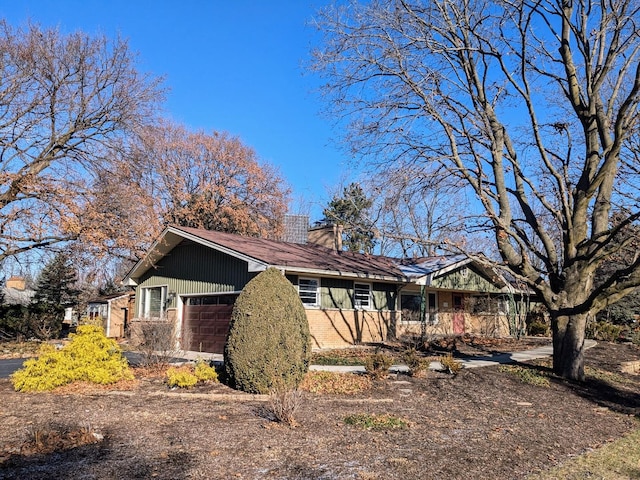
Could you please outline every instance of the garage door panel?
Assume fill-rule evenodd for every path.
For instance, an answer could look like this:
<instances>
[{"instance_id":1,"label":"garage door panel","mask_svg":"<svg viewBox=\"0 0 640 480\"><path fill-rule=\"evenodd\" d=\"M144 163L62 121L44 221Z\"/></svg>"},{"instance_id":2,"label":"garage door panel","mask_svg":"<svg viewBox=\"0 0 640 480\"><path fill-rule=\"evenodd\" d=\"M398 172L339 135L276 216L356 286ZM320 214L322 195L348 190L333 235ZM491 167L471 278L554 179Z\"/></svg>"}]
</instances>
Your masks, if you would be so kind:
<instances>
[{"instance_id":1,"label":"garage door panel","mask_svg":"<svg viewBox=\"0 0 640 480\"><path fill-rule=\"evenodd\" d=\"M186 302L184 308L183 312L185 339L188 343L188 350L197 351L215 353L223 353L226 337L228 333L231 314L234 306L229 304L229 294L222 297L203 297L192 302ZM217 304L216 301L221 301L225 304ZM195 306L188 303L196 303Z\"/></svg>"}]
</instances>

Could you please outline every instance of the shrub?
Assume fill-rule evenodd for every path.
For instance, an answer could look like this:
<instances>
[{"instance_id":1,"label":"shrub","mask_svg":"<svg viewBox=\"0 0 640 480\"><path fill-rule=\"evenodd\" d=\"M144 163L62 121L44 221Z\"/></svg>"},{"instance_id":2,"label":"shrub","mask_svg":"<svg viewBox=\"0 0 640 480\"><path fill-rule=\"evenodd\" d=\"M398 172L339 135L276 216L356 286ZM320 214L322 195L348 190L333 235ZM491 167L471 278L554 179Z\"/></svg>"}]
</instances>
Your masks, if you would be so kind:
<instances>
[{"instance_id":1,"label":"shrub","mask_svg":"<svg viewBox=\"0 0 640 480\"><path fill-rule=\"evenodd\" d=\"M116 383L121 380L134 379L127 362L116 342L106 337L99 327L87 326L78 326L78 333L69 335L72 341L60 350L49 344L43 344L40 350L38 358L25 361L23 368L15 372L11 377L12 384L17 391L47 391L77 381L86 381L91 383L104 384Z\"/></svg>"},{"instance_id":2,"label":"shrub","mask_svg":"<svg viewBox=\"0 0 640 480\"><path fill-rule=\"evenodd\" d=\"M549 332L549 326L545 323L541 321L534 321L529 324L527 328L529 335L534 336L547 336Z\"/></svg>"},{"instance_id":3,"label":"shrub","mask_svg":"<svg viewBox=\"0 0 640 480\"><path fill-rule=\"evenodd\" d=\"M416 377L420 376L425 375L429 368L431 361L430 357L426 358L419 353L415 348L410 348L403 353L402 358L403 363L409 368L409 374Z\"/></svg>"},{"instance_id":4,"label":"shrub","mask_svg":"<svg viewBox=\"0 0 640 480\"><path fill-rule=\"evenodd\" d=\"M218 382L218 375L215 369L209 365L206 361L200 359L196 361L195 366L189 365L185 365L178 367L171 367L166 370L167 383L169 387L190 388L201 382L207 382L209 381Z\"/></svg>"},{"instance_id":5,"label":"shrub","mask_svg":"<svg viewBox=\"0 0 640 480\"><path fill-rule=\"evenodd\" d=\"M378 352L365 358L365 369L368 374L374 378L379 379L385 377L388 373L389 368L393 365L393 357L383 353Z\"/></svg>"},{"instance_id":6,"label":"shrub","mask_svg":"<svg viewBox=\"0 0 640 480\"><path fill-rule=\"evenodd\" d=\"M632 330L631 337L630 339L633 344L638 345L640 346L640 328L636 328L638 329Z\"/></svg>"},{"instance_id":7,"label":"shrub","mask_svg":"<svg viewBox=\"0 0 640 480\"><path fill-rule=\"evenodd\" d=\"M236 301L232 314L225 350L225 365L229 381L231 385L245 392L267 394L275 390L296 390L308 370L311 349L309 329L304 308L295 288L277 269L270 268L258 275L247 284Z\"/></svg>"},{"instance_id":8,"label":"shrub","mask_svg":"<svg viewBox=\"0 0 640 480\"><path fill-rule=\"evenodd\" d=\"M597 340L611 342L615 342L621 335L623 328L622 326L612 324L612 323L604 321L598 322L588 322L585 334L587 337Z\"/></svg>"},{"instance_id":9,"label":"shrub","mask_svg":"<svg viewBox=\"0 0 640 480\"><path fill-rule=\"evenodd\" d=\"M218 382L218 375L216 369L208 363L203 360L198 360L195 365L194 373L198 380L204 382L209 381Z\"/></svg>"},{"instance_id":10,"label":"shrub","mask_svg":"<svg viewBox=\"0 0 640 480\"><path fill-rule=\"evenodd\" d=\"M159 320L143 318L136 325L140 344L136 346L142 357L141 362L143 366L163 366L168 365L171 359L179 355L181 349L174 323L164 319Z\"/></svg>"},{"instance_id":11,"label":"shrub","mask_svg":"<svg viewBox=\"0 0 640 480\"><path fill-rule=\"evenodd\" d=\"M294 389L290 390L275 390L271 392L268 410L275 421L286 424L290 426L295 426L298 424L295 418L295 414L302 402L302 394L299 390Z\"/></svg>"},{"instance_id":12,"label":"shrub","mask_svg":"<svg viewBox=\"0 0 640 480\"><path fill-rule=\"evenodd\" d=\"M549 379L543 374L535 369L517 365L501 365L498 371L507 373L516 377L522 382L527 384L536 386L549 387L550 385Z\"/></svg>"},{"instance_id":13,"label":"shrub","mask_svg":"<svg viewBox=\"0 0 640 480\"><path fill-rule=\"evenodd\" d=\"M300 386L301 389L311 393L326 394L356 394L371 388L372 383L370 377L348 373L343 373L323 371L309 371Z\"/></svg>"},{"instance_id":14,"label":"shrub","mask_svg":"<svg viewBox=\"0 0 640 480\"><path fill-rule=\"evenodd\" d=\"M459 361L454 359L452 355L451 354L441 357L440 362L442 366L444 371L450 374L455 375L462 369L462 363Z\"/></svg>"},{"instance_id":15,"label":"shrub","mask_svg":"<svg viewBox=\"0 0 640 480\"><path fill-rule=\"evenodd\" d=\"M26 438L23 443L19 446L20 455L41 454L46 454L63 451L69 449L100 442L104 440L104 436L98 432L90 425L69 427L48 424L36 426L31 424L26 430Z\"/></svg>"},{"instance_id":16,"label":"shrub","mask_svg":"<svg viewBox=\"0 0 640 480\"><path fill-rule=\"evenodd\" d=\"M193 372L191 368L187 366L180 367L172 367L168 368L166 373L167 379L167 383L169 387L190 388L194 386L198 383L198 378Z\"/></svg>"},{"instance_id":17,"label":"shrub","mask_svg":"<svg viewBox=\"0 0 640 480\"><path fill-rule=\"evenodd\" d=\"M79 319L78 325L91 325L105 329L104 328L105 323L106 325L106 321L102 316L98 315L90 317L85 315Z\"/></svg>"}]
</instances>

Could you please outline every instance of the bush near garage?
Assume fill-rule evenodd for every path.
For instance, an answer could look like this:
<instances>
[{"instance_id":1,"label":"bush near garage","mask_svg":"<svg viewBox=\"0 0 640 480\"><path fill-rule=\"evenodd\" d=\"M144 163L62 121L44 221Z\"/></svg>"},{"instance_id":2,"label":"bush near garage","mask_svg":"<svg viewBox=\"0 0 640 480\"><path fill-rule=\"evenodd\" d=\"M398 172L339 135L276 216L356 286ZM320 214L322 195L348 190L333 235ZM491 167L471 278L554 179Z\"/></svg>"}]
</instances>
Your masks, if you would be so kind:
<instances>
[{"instance_id":1,"label":"bush near garage","mask_svg":"<svg viewBox=\"0 0 640 480\"><path fill-rule=\"evenodd\" d=\"M99 384L111 384L123 380L133 379L133 375L119 346L114 340L107 338L101 328L89 325L78 326L77 334L70 334L71 341L61 349L47 343L43 344L39 352L38 358L25 361L23 368L15 372L10 378L15 390L25 392L48 391L76 381L83 381Z\"/></svg>"},{"instance_id":2,"label":"bush near garage","mask_svg":"<svg viewBox=\"0 0 640 480\"><path fill-rule=\"evenodd\" d=\"M303 379L308 369L311 352L310 333L304 308L295 288L277 269L269 268L258 275L247 284L236 301L232 314L228 336L225 348L225 366L231 386L246 392L265 394L275 391L292 390L296 389Z\"/></svg>"}]
</instances>

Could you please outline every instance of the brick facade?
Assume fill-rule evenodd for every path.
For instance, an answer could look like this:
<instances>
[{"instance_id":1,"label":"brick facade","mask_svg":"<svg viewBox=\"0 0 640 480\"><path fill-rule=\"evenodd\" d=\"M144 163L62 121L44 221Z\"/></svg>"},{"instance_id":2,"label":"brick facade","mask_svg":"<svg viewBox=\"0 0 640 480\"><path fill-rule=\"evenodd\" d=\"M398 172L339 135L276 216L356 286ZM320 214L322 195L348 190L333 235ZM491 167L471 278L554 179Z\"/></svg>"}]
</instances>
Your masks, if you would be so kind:
<instances>
[{"instance_id":1,"label":"brick facade","mask_svg":"<svg viewBox=\"0 0 640 480\"><path fill-rule=\"evenodd\" d=\"M395 324L396 312L386 311L348 310L333 309L306 309L311 335L313 348L339 348L361 343L380 342L387 340L395 330Z\"/></svg>"}]
</instances>

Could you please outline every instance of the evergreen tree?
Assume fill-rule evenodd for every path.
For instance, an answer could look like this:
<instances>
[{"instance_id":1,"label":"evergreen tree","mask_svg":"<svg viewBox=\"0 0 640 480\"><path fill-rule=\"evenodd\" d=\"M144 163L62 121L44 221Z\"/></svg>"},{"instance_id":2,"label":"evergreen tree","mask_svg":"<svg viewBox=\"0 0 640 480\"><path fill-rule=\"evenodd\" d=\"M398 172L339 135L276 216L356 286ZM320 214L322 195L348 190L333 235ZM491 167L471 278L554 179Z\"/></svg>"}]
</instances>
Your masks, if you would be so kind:
<instances>
[{"instance_id":1,"label":"evergreen tree","mask_svg":"<svg viewBox=\"0 0 640 480\"><path fill-rule=\"evenodd\" d=\"M225 366L231 384L244 392L265 394L273 392L284 392L296 389L308 371L311 348L309 326L304 307L296 290L280 271L274 268L269 268L256 276L244 288L235 303L225 349Z\"/></svg>"},{"instance_id":2,"label":"evergreen tree","mask_svg":"<svg viewBox=\"0 0 640 480\"><path fill-rule=\"evenodd\" d=\"M27 322L33 334L40 338L46 339L57 336L61 330L65 308L77 306L79 291L75 287L77 280L77 274L68 255L64 253L58 253L43 269L38 278L34 297L27 316Z\"/></svg>"},{"instance_id":3,"label":"evergreen tree","mask_svg":"<svg viewBox=\"0 0 640 480\"><path fill-rule=\"evenodd\" d=\"M35 303L60 308L63 312L66 307L71 307L75 306L80 292L75 288L77 281L77 273L68 255L64 253L57 253L51 261L45 265L38 278L33 301Z\"/></svg>"},{"instance_id":4,"label":"evergreen tree","mask_svg":"<svg viewBox=\"0 0 640 480\"><path fill-rule=\"evenodd\" d=\"M324 210L325 221L337 224L343 226L344 248L349 251L365 253L372 253L375 243L375 236L373 223L369 217L370 210L373 204L372 200L368 198L361 187L356 183L352 183L344 188L342 196L334 196L330 203Z\"/></svg>"}]
</instances>

